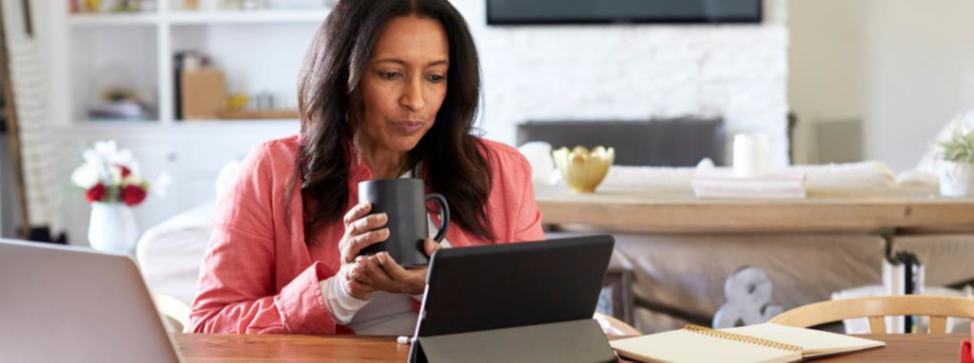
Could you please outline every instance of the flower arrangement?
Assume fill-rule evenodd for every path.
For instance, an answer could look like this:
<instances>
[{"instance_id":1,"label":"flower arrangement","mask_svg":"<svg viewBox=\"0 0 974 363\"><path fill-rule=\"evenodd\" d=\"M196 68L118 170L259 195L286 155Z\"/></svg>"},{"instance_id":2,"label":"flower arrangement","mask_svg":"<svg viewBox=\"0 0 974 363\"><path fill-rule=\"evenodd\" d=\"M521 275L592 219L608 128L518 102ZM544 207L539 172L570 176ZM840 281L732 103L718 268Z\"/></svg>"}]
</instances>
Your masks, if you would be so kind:
<instances>
[{"instance_id":1,"label":"flower arrangement","mask_svg":"<svg viewBox=\"0 0 974 363\"><path fill-rule=\"evenodd\" d=\"M116 143L112 141L96 142L92 149L85 150L84 155L85 163L75 169L71 178L73 183L85 191L86 199L91 203L123 203L127 206L136 206L144 201L150 186L141 176L137 162L132 155L131 151L127 149L118 150Z\"/></svg>"}]
</instances>

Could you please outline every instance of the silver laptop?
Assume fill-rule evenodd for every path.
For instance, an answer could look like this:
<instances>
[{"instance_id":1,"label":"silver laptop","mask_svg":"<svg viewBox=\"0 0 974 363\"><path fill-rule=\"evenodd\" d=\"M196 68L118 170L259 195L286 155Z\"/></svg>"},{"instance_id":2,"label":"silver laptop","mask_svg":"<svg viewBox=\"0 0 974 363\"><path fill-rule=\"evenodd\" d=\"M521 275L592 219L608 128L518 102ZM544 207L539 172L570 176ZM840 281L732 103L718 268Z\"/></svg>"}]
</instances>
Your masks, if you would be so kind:
<instances>
[{"instance_id":1,"label":"silver laptop","mask_svg":"<svg viewBox=\"0 0 974 363\"><path fill-rule=\"evenodd\" d=\"M0 239L0 361L7 362L176 362L181 360L173 339L168 333L134 261L126 256L100 253L85 249Z\"/></svg>"}]
</instances>

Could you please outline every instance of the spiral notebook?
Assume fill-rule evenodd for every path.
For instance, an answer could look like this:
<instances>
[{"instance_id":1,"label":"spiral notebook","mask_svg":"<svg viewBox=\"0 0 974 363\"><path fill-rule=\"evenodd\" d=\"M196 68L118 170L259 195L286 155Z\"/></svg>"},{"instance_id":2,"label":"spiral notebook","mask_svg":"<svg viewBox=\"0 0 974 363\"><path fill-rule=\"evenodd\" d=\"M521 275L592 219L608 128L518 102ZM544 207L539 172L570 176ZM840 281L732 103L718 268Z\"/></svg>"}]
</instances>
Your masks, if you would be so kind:
<instances>
[{"instance_id":1,"label":"spiral notebook","mask_svg":"<svg viewBox=\"0 0 974 363\"><path fill-rule=\"evenodd\" d=\"M807 358L851 352L885 346L884 342L808 329L798 328L774 324L760 324L745 327L717 330L691 325L679 330L633 338L611 341L611 345L622 357L645 362L687 362L710 361L733 362L795 362Z\"/></svg>"}]
</instances>

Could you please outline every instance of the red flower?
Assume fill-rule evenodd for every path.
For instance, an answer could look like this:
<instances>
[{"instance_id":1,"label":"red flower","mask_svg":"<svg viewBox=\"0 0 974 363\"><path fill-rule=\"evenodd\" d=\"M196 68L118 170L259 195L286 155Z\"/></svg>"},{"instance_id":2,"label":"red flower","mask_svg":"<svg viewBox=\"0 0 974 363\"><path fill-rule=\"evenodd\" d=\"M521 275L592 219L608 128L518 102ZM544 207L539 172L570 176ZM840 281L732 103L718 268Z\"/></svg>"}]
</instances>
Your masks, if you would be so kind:
<instances>
[{"instance_id":1,"label":"red flower","mask_svg":"<svg viewBox=\"0 0 974 363\"><path fill-rule=\"evenodd\" d=\"M103 183L99 183L87 190L86 195L87 200L91 203L99 201L103 201L106 196L106 187Z\"/></svg>"},{"instance_id":2,"label":"red flower","mask_svg":"<svg viewBox=\"0 0 974 363\"><path fill-rule=\"evenodd\" d=\"M121 198L124 203L129 206L134 206L139 204L145 199L147 195L146 191L139 186L133 185L127 185L122 188L121 193Z\"/></svg>"},{"instance_id":3,"label":"red flower","mask_svg":"<svg viewBox=\"0 0 974 363\"><path fill-rule=\"evenodd\" d=\"M121 176L123 179L128 177L131 173L131 170L128 168L124 166L119 165Z\"/></svg>"}]
</instances>

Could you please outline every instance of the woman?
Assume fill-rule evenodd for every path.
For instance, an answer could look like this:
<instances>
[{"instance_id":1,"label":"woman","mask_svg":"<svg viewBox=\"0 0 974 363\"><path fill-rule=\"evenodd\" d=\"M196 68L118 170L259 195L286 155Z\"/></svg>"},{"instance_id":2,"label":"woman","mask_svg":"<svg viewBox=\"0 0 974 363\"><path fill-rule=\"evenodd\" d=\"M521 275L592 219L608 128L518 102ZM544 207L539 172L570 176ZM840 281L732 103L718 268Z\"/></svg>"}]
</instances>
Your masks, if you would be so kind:
<instances>
[{"instance_id":1,"label":"woman","mask_svg":"<svg viewBox=\"0 0 974 363\"><path fill-rule=\"evenodd\" d=\"M358 202L357 184L365 180L411 176L423 178L428 190L444 194L451 206L451 225L442 245L459 247L544 239L534 198L529 164L515 149L470 135L480 96L479 61L470 32L460 14L445 0L341 0L319 30L305 60L299 87L302 126L300 135L261 144L248 157L232 190L221 199L191 316L195 332L396 335L415 331L417 302L424 290L426 269L404 269L385 253L365 257L356 255L363 247L384 241L389 235L384 214L369 215L370 205ZM425 251L429 254L441 246L427 239Z\"/></svg>"}]
</instances>

